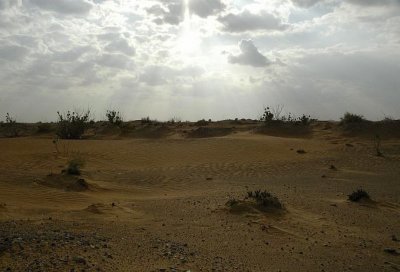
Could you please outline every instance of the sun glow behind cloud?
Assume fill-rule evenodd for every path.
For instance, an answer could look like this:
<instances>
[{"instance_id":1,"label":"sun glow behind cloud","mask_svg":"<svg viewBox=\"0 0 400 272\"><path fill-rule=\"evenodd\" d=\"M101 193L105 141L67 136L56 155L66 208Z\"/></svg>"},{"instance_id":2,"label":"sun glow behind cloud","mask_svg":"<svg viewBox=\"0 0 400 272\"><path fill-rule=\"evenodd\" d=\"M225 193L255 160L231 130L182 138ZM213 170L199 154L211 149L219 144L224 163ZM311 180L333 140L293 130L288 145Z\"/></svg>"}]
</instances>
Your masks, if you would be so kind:
<instances>
[{"instance_id":1,"label":"sun glow behind cloud","mask_svg":"<svg viewBox=\"0 0 400 272\"><path fill-rule=\"evenodd\" d=\"M184 19L182 23L180 36L179 34L178 39L178 43L177 47L178 51L178 55L180 53L184 60L182 61L189 62L191 57L199 56L201 47L201 37L195 22L192 18L190 11L190 7L189 2L191 0L184 0Z\"/></svg>"},{"instance_id":2,"label":"sun glow behind cloud","mask_svg":"<svg viewBox=\"0 0 400 272\"><path fill-rule=\"evenodd\" d=\"M400 58L400 4L394 0L371 1L299 0L284 1L278 0L150 0L142 1L120 0L18 0L0 0L0 117L9 111L22 120L32 121L43 120L58 110L89 106L101 113L111 104L123 111L128 119L139 118L146 114L164 121L175 114L185 119L249 117L257 117L264 104L285 104L286 108L299 113L309 113L321 118L338 118L344 111L353 109L369 118L378 118L381 111L388 115L398 116ZM45 107L32 108L31 104L45 103Z\"/></svg>"}]
</instances>

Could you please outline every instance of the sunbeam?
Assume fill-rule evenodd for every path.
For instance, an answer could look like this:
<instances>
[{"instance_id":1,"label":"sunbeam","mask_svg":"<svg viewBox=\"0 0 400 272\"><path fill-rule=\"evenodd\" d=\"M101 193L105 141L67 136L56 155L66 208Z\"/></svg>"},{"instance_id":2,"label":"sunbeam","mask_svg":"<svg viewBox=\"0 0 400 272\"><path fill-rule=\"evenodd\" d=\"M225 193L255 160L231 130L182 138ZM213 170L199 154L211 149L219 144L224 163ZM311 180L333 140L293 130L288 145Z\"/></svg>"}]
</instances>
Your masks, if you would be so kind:
<instances>
[{"instance_id":1,"label":"sunbeam","mask_svg":"<svg viewBox=\"0 0 400 272\"><path fill-rule=\"evenodd\" d=\"M178 48L180 53L185 57L189 57L195 55L199 53L200 45L201 41L199 33L197 29L194 25L194 21L192 19L190 9L189 0L184 0L184 20L182 24L182 31L180 36L178 40Z\"/></svg>"}]
</instances>

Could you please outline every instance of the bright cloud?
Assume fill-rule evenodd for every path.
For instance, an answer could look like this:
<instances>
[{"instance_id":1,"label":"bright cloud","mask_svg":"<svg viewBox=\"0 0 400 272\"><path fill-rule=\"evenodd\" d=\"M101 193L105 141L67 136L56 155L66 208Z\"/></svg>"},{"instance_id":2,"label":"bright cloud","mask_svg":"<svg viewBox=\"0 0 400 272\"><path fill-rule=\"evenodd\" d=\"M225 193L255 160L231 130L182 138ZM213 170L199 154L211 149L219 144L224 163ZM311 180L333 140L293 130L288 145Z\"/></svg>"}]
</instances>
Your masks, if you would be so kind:
<instances>
[{"instance_id":1,"label":"bright cloud","mask_svg":"<svg viewBox=\"0 0 400 272\"><path fill-rule=\"evenodd\" d=\"M149 115L162 120L179 115L182 119L257 117L265 104L283 104L294 113L309 113L323 119L336 119L347 110L354 111L373 119L380 118L385 114L400 118L398 103L400 99L400 0L348 0L233 1L229 0L150 0L146 1L76 0L0 0L0 121L7 111L24 121L54 120L56 111L91 106L100 118L107 107L119 108L129 120Z\"/></svg>"}]
</instances>

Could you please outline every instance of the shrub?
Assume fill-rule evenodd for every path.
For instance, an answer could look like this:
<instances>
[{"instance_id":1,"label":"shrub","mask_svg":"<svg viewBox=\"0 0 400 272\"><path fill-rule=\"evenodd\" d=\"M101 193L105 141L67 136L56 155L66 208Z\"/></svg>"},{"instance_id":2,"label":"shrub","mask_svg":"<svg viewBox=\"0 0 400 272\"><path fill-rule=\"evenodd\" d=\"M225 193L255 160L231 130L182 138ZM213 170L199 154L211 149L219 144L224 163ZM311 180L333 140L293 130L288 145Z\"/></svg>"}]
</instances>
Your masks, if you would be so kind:
<instances>
[{"instance_id":1,"label":"shrub","mask_svg":"<svg viewBox=\"0 0 400 272\"><path fill-rule=\"evenodd\" d=\"M205 119L200 119L202 120L198 120L195 124L197 126L207 126L208 125L210 121L206 121Z\"/></svg>"},{"instance_id":2,"label":"shrub","mask_svg":"<svg viewBox=\"0 0 400 272\"><path fill-rule=\"evenodd\" d=\"M8 112L6 115L6 121L4 125L6 127L8 136L11 137L17 137L19 134L19 132L17 124L16 119L12 117Z\"/></svg>"},{"instance_id":3,"label":"shrub","mask_svg":"<svg viewBox=\"0 0 400 272\"><path fill-rule=\"evenodd\" d=\"M58 116L57 127L57 134L60 138L65 139L80 139L84 133L88 126L90 122L89 118L90 116L90 110L82 113L68 111L66 114L62 114L59 112L57 112Z\"/></svg>"},{"instance_id":4,"label":"shrub","mask_svg":"<svg viewBox=\"0 0 400 272\"><path fill-rule=\"evenodd\" d=\"M311 124L312 121L314 121L313 118L312 120L310 115L308 115L308 116L304 114L300 117L299 118L299 122L303 125L307 125Z\"/></svg>"},{"instance_id":5,"label":"shrub","mask_svg":"<svg viewBox=\"0 0 400 272\"><path fill-rule=\"evenodd\" d=\"M290 124L307 126L311 124L312 122L316 120L317 119L312 119L310 115L305 115L304 113L301 117L297 117L291 113L289 113L286 115L281 115L283 110L283 106L281 105L273 108L267 107L266 107L263 114L260 119L260 121L264 122L265 125L276 124Z\"/></svg>"},{"instance_id":6,"label":"shrub","mask_svg":"<svg viewBox=\"0 0 400 272\"><path fill-rule=\"evenodd\" d=\"M181 118L177 117L174 117L169 120L168 121L169 124L181 123L182 122Z\"/></svg>"},{"instance_id":7,"label":"shrub","mask_svg":"<svg viewBox=\"0 0 400 272\"><path fill-rule=\"evenodd\" d=\"M121 115L119 111L111 110L107 110L106 115L108 122L113 125L117 125L117 126L121 125L123 121Z\"/></svg>"},{"instance_id":8,"label":"shrub","mask_svg":"<svg viewBox=\"0 0 400 272\"><path fill-rule=\"evenodd\" d=\"M282 209L283 207L282 203L280 202L278 198L272 195L268 192L266 190L262 191L261 190L257 190L255 191L250 191L247 193L247 197L256 201L256 203L264 207Z\"/></svg>"},{"instance_id":9,"label":"shrub","mask_svg":"<svg viewBox=\"0 0 400 272\"><path fill-rule=\"evenodd\" d=\"M361 123L366 120L365 119L362 115L353 114L353 113L346 112L342 118L341 119L341 124L350 124Z\"/></svg>"},{"instance_id":10,"label":"shrub","mask_svg":"<svg viewBox=\"0 0 400 272\"><path fill-rule=\"evenodd\" d=\"M264 112L261 118L259 119L263 122L267 124L268 123L272 122L274 120L274 116L275 116L272 112L269 107L266 107L264 110Z\"/></svg>"},{"instance_id":11,"label":"shrub","mask_svg":"<svg viewBox=\"0 0 400 272\"><path fill-rule=\"evenodd\" d=\"M81 173L81 169L84 165L85 163L83 159L79 157L76 157L69 161L66 169L66 173L70 175L80 175Z\"/></svg>"},{"instance_id":12,"label":"shrub","mask_svg":"<svg viewBox=\"0 0 400 272\"><path fill-rule=\"evenodd\" d=\"M348 199L353 202L358 202L362 200L369 200L370 198L369 194L364 190L362 189L357 189L359 190L352 192L349 196L348 194Z\"/></svg>"},{"instance_id":13,"label":"shrub","mask_svg":"<svg viewBox=\"0 0 400 272\"><path fill-rule=\"evenodd\" d=\"M151 124L152 122L152 121L148 115L147 117L145 117L141 118L141 124Z\"/></svg>"}]
</instances>

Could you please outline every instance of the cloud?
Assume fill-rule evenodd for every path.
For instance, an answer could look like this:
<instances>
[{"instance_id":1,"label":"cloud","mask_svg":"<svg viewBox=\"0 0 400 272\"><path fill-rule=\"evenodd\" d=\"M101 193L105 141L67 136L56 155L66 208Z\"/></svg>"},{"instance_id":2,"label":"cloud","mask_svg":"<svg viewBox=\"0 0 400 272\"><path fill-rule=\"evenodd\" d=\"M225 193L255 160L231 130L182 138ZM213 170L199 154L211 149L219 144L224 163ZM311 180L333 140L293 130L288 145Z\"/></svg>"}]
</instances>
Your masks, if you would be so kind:
<instances>
[{"instance_id":1,"label":"cloud","mask_svg":"<svg viewBox=\"0 0 400 272\"><path fill-rule=\"evenodd\" d=\"M324 0L292 0L293 3L298 6L303 7L310 7L314 5L319 2L321 2Z\"/></svg>"},{"instance_id":2,"label":"cloud","mask_svg":"<svg viewBox=\"0 0 400 272\"><path fill-rule=\"evenodd\" d=\"M260 30L270 31L271 30L284 30L288 26L282 23L281 19L270 13L263 11L258 14L251 13L247 9L242 12L237 14L231 13L224 16L218 18L218 21L223 24L223 30L230 32L240 32Z\"/></svg>"},{"instance_id":3,"label":"cloud","mask_svg":"<svg viewBox=\"0 0 400 272\"><path fill-rule=\"evenodd\" d=\"M361 6L379 6L396 5L400 5L400 0L349 0L345 1L341 1L344 3L347 2L353 4ZM335 2L331 0L292 0L293 4L304 8L308 8L313 6L318 3L324 3Z\"/></svg>"},{"instance_id":4,"label":"cloud","mask_svg":"<svg viewBox=\"0 0 400 272\"><path fill-rule=\"evenodd\" d=\"M129 58L122 54L116 53L104 53L97 59L96 63L99 65L111 68L122 69L127 69L132 62Z\"/></svg>"},{"instance_id":5,"label":"cloud","mask_svg":"<svg viewBox=\"0 0 400 272\"><path fill-rule=\"evenodd\" d=\"M239 43L239 47L241 51L242 52L238 55L232 55L228 56L228 62L234 64L247 65L255 67L264 67L270 64L270 62L265 56L261 54L255 45L254 45L252 40L243 40Z\"/></svg>"},{"instance_id":6,"label":"cloud","mask_svg":"<svg viewBox=\"0 0 400 272\"><path fill-rule=\"evenodd\" d=\"M125 112L127 120L149 114L155 118L162 118L176 113L184 119L204 118L204 108L212 119L235 117L257 117L264 103L282 104L299 114L308 112L320 118L337 118L346 110L353 110L370 118L380 117L382 111L397 118L400 114L398 104L400 94L398 90L400 67L400 9L399 0L319 0L294 0L296 6L286 1L239 0L190 0L190 23L180 24L184 18L184 0L113 1L109 0L0 0L0 117L8 111L19 114L21 121L37 121L59 110L89 105L99 112L111 102ZM47 107L31 107L40 102ZM280 66L275 59L282 61Z\"/></svg>"},{"instance_id":7,"label":"cloud","mask_svg":"<svg viewBox=\"0 0 400 272\"><path fill-rule=\"evenodd\" d=\"M26 48L21 46L15 45L6 45L0 47L0 59L11 61L18 61L24 58L29 52L30 51Z\"/></svg>"},{"instance_id":8,"label":"cloud","mask_svg":"<svg viewBox=\"0 0 400 272\"><path fill-rule=\"evenodd\" d=\"M166 4L161 4L163 5L157 4L152 6L146 9L146 13L156 16L156 19L154 19L154 22L158 24L164 24L164 23L173 25L177 25L181 23L183 21L184 17L184 7L182 1L176 1L171 0L173 1L168 1L168 3Z\"/></svg>"},{"instance_id":9,"label":"cloud","mask_svg":"<svg viewBox=\"0 0 400 272\"><path fill-rule=\"evenodd\" d=\"M4 10L12 7L17 5L18 3L18 1L14 0L0 0L0 10Z\"/></svg>"},{"instance_id":10,"label":"cloud","mask_svg":"<svg viewBox=\"0 0 400 272\"><path fill-rule=\"evenodd\" d=\"M47 10L53 11L62 14L71 15L75 14L78 15L82 15L86 14L92 9L93 5L91 2L84 0L24 0L28 3L30 3L39 7L40 8Z\"/></svg>"},{"instance_id":11,"label":"cloud","mask_svg":"<svg viewBox=\"0 0 400 272\"><path fill-rule=\"evenodd\" d=\"M400 5L400 0L348 0L348 2L358 5L363 6L377 6L394 5Z\"/></svg>"},{"instance_id":12,"label":"cloud","mask_svg":"<svg viewBox=\"0 0 400 272\"><path fill-rule=\"evenodd\" d=\"M93 47L87 46L82 46L80 47L76 47L66 51L61 51L57 52L54 54L53 59L54 61L65 62L72 62L77 60L84 54L88 52L93 52L95 49Z\"/></svg>"},{"instance_id":13,"label":"cloud","mask_svg":"<svg viewBox=\"0 0 400 272\"><path fill-rule=\"evenodd\" d=\"M124 54L128 56L132 56L135 55L135 48L125 39L121 37L117 38L119 39L113 41L108 44L105 48L108 52L112 52L117 53L119 52Z\"/></svg>"},{"instance_id":14,"label":"cloud","mask_svg":"<svg viewBox=\"0 0 400 272\"><path fill-rule=\"evenodd\" d=\"M157 86L177 82L184 82L189 79L193 79L201 76L204 72L203 68L196 66L189 66L178 68L172 68L167 66L159 65L152 65L145 68L143 73L140 76L139 81L145 83L150 86Z\"/></svg>"},{"instance_id":15,"label":"cloud","mask_svg":"<svg viewBox=\"0 0 400 272\"><path fill-rule=\"evenodd\" d=\"M205 18L211 15L213 15L224 10L225 6L226 5L220 1L222 0L193 0L189 1L189 11L203 18Z\"/></svg>"}]
</instances>

